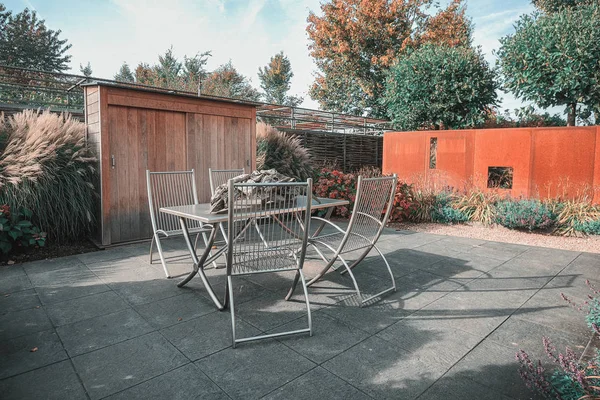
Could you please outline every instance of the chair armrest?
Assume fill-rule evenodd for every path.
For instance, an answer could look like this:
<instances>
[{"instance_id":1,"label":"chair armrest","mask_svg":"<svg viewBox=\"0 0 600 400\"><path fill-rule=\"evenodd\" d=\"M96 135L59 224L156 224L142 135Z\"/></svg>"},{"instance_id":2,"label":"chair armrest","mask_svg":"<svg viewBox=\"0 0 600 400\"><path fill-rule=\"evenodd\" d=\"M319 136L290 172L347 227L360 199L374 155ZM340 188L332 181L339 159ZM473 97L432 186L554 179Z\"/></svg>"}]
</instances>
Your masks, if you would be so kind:
<instances>
[{"instance_id":1,"label":"chair armrest","mask_svg":"<svg viewBox=\"0 0 600 400\"><path fill-rule=\"evenodd\" d=\"M382 225L382 221L368 214L361 212L357 212L356 214L362 215L367 217L373 220L379 224L380 225Z\"/></svg>"}]
</instances>

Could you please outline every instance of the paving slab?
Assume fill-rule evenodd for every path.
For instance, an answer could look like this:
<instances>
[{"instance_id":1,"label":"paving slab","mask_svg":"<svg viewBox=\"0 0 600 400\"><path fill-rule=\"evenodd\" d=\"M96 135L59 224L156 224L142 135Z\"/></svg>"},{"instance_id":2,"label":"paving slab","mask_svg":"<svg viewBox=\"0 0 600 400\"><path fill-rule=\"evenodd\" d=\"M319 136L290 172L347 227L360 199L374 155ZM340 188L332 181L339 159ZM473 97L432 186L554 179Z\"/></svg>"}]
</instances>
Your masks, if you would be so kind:
<instances>
[{"instance_id":1,"label":"paving slab","mask_svg":"<svg viewBox=\"0 0 600 400\"><path fill-rule=\"evenodd\" d=\"M184 321L176 325L161 330L161 333L190 360L194 361L232 346L231 319L229 312L224 312L214 311L214 312L189 321ZM243 321L238 318L236 322L236 329L238 336L243 337L255 336L263 332Z\"/></svg>"},{"instance_id":2,"label":"paving slab","mask_svg":"<svg viewBox=\"0 0 600 400\"><path fill-rule=\"evenodd\" d=\"M173 370L106 398L109 400L148 400L152 399L159 400L169 399L176 400L193 400L198 399L227 400L230 398L202 372L198 367L191 363Z\"/></svg>"},{"instance_id":3,"label":"paving slab","mask_svg":"<svg viewBox=\"0 0 600 400\"><path fill-rule=\"evenodd\" d=\"M89 319L58 327L57 331L70 357L72 357L133 338L147 333L155 329L143 319L138 313L131 309L127 309L115 313L104 315Z\"/></svg>"},{"instance_id":4,"label":"paving slab","mask_svg":"<svg viewBox=\"0 0 600 400\"><path fill-rule=\"evenodd\" d=\"M258 342L241 344L235 349L229 348L195 362L207 375L233 399L255 399L263 396L300 376L315 367L315 364L275 340L266 340ZM306 340L310 340L310 337L306 336Z\"/></svg>"},{"instance_id":5,"label":"paving slab","mask_svg":"<svg viewBox=\"0 0 600 400\"><path fill-rule=\"evenodd\" d=\"M512 398L504 395L496 391L489 387L483 385L464 377L443 377L434 384L424 393L417 399L422 400L456 399L467 400L511 400Z\"/></svg>"},{"instance_id":6,"label":"paving slab","mask_svg":"<svg viewBox=\"0 0 600 400\"><path fill-rule=\"evenodd\" d=\"M209 313L215 312L215 307L213 302L196 292L184 291L180 295L137 306L135 306L136 311L148 322L157 329L163 328L196 318Z\"/></svg>"},{"instance_id":7,"label":"paving slab","mask_svg":"<svg viewBox=\"0 0 600 400\"><path fill-rule=\"evenodd\" d=\"M12 293L32 288L33 287L27 275L22 267L18 266L7 266L2 269L2 273L0 273L0 295L3 296Z\"/></svg>"},{"instance_id":8,"label":"paving slab","mask_svg":"<svg viewBox=\"0 0 600 400\"><path fill-rule=\"evenodd\" d=\"M12 293L0 294L0 313L3 313L35 308L41 305L37 292L33 289L24 289L26 290L19 291Z\"/></svg>"},{"instance_id":9,"label":"paving slab","mask_svg":"<svg viewBox=\"0 0 600 400\"><path fill-rule=\"evenodd\" d=\"M43 331L0 342L0 379L2 379L35 369L67 359L67 355L58 336L54 330L49 330Z\"/></svg>"},{"instance_id":10,"label":"paving slab","mask_svg":"<svg viewBox=\"0 0 600 400\"><path fill-rule=\"evenodd\" d=\"M188 360L161 335L157 331L146 335L142 336L73 358L74 365L91 399L99 399L130 387L175 369L188 363Z\"/></svg>"},{"instance_id":11,"label":"paving slab","mask_svg":"<svg viewBox=\"0 0 600 400\"><path fill-rule=\"evenodd\" d=\"M324 368L373 397L379 399L415 398L423 392L445 372L446 368L427 355L420 355L401 350L384 340L376 337L372 337L323 364Z\"/></svg>"},{"instance_id":12,"label":"paving slab","mask_svg":"<svg viewBox=\"0 0 600 400\"><path fill-rule=\"evenodd\" d=\"M45 311L43 308L34 308L4 313L0 315L0 340L6 340L20 336L26 335L52 328L52 324Z\"/></svg>"},{"instance_id":13,"label":"paving slab","mask_svg":"<svg viewBox=\"0 0 600 400\"><path fill-rule=\"evenodd\" d=\"M523 381L518 372L518 365L515 359L515 351L512 347L507 347L497 344L490 340L485 340L468 354L458 363L449 370L446 376L449 378L460 377L469 379L474 381L504 395L517 399L527 399L532 397L533 393L524 385Z\"/></svg>"},{"instance_id":14,"label":"paving slab","mask_svg":"<svg viewBox=\"0 0 600 400\"><path fill-rule=\"evenodd\" d=\"M540 360L545 364L552 364L546 355L542 341L543 336L551 340L558 352L564 353L567 346L580 355L585 348L591 335L591 330L578 333L574 332L566 332L532 322L511 317L507 320L493 332L489 335L488 339L504 346L513 348L515 353L521 349L525 349L533 360Z\"/></svg>"},{"instance_id":15,"label":"paving slab","mask_svg":"<svg viewBox=\"0 0 600 400\"><path fill-rule=\"evenodd\" d=\"M0 391L4 400L43 399L53 400L76 399L86 399L86 394L73 368L70 360L60 362L3 380L0 380Z\"/></svg>"},{"instance_id":16,"label":"paving slab","mask_svg":"<svg viewBox=\"0 0 600 400\"><path fill-rule=\"evenodd\" d=\"M439 363L449 367L458 361L479 343L483 338L458 329L447 321L433 320L413 315L406 318L378 333L377 336L410 353L430 353L432 359L437 358Z\"/></svg>"},{"instance_id":17,"label":"paving slab","mask_svg":"<svg viewBox=\"0 0 600 400\"><path fill-rule=\"evenodd\" d=\"M339 320L319 311L313 313L313 336L307 341L305 335L297 335L279 338L278 340L287 346L314 362L320 364L339 354L370 336L368 333L346 324ZM300 318L276 329L279 331L290 331L307 328L307 318Z\"/></svg>"},{"instance_id":18,"label":"paving slab","mask_svg":"<svg viewBox=\"0 0 600 400\"><path fill-rule=\"evenodd\" d=\"M46 310L55 327L70 324L95 317L113 313L129 308L129 305L124 301L115 293L111 291L109 291L52 304L47 306Z\"/></svg>"},{"instance_id":19,"label":"paving slab","mask_svg":"<svg viewBox=\"0 0 600 400\"><path fill-rule=\"evenodd\" d=\"M320 367L316 367L300 377L284 385L278 389L264 397L265 400L285 400L289 399L302 400L326 399L331 400L367 400L372 398L353 386L324 369Z\"/></svg>"}]
</instances>

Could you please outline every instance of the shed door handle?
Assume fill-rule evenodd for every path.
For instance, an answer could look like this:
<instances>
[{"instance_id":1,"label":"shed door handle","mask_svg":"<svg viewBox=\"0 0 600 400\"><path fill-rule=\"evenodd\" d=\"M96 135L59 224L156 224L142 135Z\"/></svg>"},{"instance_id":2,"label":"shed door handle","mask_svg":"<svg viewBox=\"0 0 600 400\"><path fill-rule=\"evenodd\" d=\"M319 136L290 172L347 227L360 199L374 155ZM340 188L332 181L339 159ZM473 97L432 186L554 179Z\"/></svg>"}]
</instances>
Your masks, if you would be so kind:
<instances>
[{"instance_id":1,"label":"shed door handle","mask_svg":"<svg viewBox=\"0 0 600 400\"><path fill-rule=\"evenodd\" d=\"M111 155L111 167L114 169L116 165L115 158L115 156L113 155Z\"/></svg>"}]
</instances>

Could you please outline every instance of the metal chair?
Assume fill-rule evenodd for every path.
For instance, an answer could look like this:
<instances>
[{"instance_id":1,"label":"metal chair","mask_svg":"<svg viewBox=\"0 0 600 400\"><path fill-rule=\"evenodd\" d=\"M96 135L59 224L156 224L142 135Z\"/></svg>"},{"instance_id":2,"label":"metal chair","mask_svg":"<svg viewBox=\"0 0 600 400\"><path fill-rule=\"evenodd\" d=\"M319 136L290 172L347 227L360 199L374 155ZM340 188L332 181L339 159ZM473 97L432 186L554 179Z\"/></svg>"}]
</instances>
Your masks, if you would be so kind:
<instances>
[{"instance_id":1,"label":"metal chair","mask_svg":"<svg viewBox=\"0 0 600 400\"><path fill-rule=\"evenodd\" d=\"M163 268L167 278L171 277L164 256L160 239L160 235L167 237L181 235L182 231L178 218L172 215L159 212L160 207L165 207L194 204L198 204L198 200L196 186L194 169L189 171L157 172L146 171L147 181L148 198L153 234L150 249L150 262L152 265L153 259L153 247L155 242ZM202 233L205 241L207 240L206 233L211 232L212 228L205 228L199 221L188 221L190 233L197 233L194 247L195 249L199 237Z\"/></svg>"},{"instance_id":2,"label":"metal chair","mask_svg":"<svg viewBox=\"0 0 600 400\"><path fill-rule=\"evenodd\" d=\"M224 169L222 170L209 168L209 179L211 194L212 195L214 194L216 189L223 184L227 184L229 180L245 173L245 168L237 169Z\"/></svg>"},{"instance_id":3,"label":"metal chair","mask_svg":"<svg viewBox=\"0 0 600 400\"><path fill-rule=\"evenodd\" d=\"M394 175L390 177L368 178L358 177L357 192L353 211L346 231L328 220L317 217L311 218L334 228L337 232L328 234L318 235L319 229L316 236L309 239L309 245L313 246L326 265L317 275L308 282L308 287L320 279L334 264L338 259L346 269L341 274L348 273L351 278L358 297L362 305L388 292L396 290L395 280L387 260L376 244L388 220L391 211L395 193L397 179ZM391 287L367 298L363 299L352 269L366 257L372 249L376 250L385 263L392 281ZM342 255L360 250L359 256L350 266ZM296 285L296 280L285 299L290 300ZM327 258L319 247L324 248L334 254Z\"/></svg>"},{"instance_id":4,"label":"metal chair","mask_svg":"<svg viewBox=\"0 0 600 400\"><path fill-rule=\"evenodd\" d=\"M307 333L312 337L312 320L305 278L302 272L309 232L312 195L312 179L307 182L299 183L243 183L235 184L230 180L229 185L228 211L227 290L231 315L233 347L242 342L294 334ZM296 270L304 291L309 328L237 339L236 330L233 278L243 275ZM258 230L252 228L254 221L261 221L263 232L261 236Z\"/></svg>"}]
</instances>

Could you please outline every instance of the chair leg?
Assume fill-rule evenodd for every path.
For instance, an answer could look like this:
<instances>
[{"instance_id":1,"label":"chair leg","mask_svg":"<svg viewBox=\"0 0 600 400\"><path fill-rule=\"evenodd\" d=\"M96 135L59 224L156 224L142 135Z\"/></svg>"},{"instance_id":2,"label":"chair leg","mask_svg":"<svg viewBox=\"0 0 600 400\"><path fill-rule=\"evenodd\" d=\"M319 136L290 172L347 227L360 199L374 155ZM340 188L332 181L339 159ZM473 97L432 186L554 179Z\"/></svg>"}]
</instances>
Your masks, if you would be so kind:
<instances>
[{"instance_id":1,"label":"chair leg","mask_svg":"<svg viewBox=\"0 0 600 400\"><path fill-rule=\"evenodd\" d=\"M166 262L163 254L162 245L161 245L159 236L156 232L154 235L156 242L157 252L158 250L159 255L165 274L167 278L171 278L171 276L166 264Z\"/></svg>"},{"instance_id":2,"label":"chair leg","mask_svg":"<svg viewBox=\"0 0 600 400\"><path fill-rule=\"evenodd\" d=\"M235 348L236 346L236 334L235 311L233 293L232 278L229 274L227 277L227 289L229 297L229 304L231 317L232 331L232 347Z\"/></svg>"},{"instance_id":3,"label":"chair leg","mask_svg":"<svg viewBox=\"0 0 600 400\"><path fill-rule=\"evenodd\" d=\"M358 298L361 299L361 293L356 280L352 271L344 258L340 255L336 257L339 258L343 264L352 280L355 289L357 294Z\"/></svg>"},{"instance_id":4,"label":"chair leg","mask_svg":"<svg viewBox=\"0 0 600 400\"><path fill-rule=\"evenodd\" d=\"M153 253L153 248L155 240L154 234L151 240L150 252L149 257L150 255L150 264L154 263L153 262L153 257L152 259Z\"/></svg>"},{"instance_id":5,"label":"chair leg","mask_svg":"<svg viewBox=\"0 0 600 400\"><path fill-rule=\"evenodd\" d=\"M308 289L307 287L305 278L303 273L301 269L300 268L297 272L296 277L300 277L302 284L303 289L307 308L308 326L309 330L309 336L313 337L312 320L309 298L308 295Z\"/></svg>"},{"instance_id":6,"label":"chair leg","mask_svg":"<svg viewBox=\"0 0 600 400\"><path fill-rule=\"evenodd\" d=\"M392 291L396 292L396 284L394 276L389 264L387 260L383 254L377 246L373 246L374 249L378 252L380 256L383 260L390 275L392 283L392 286L384 290L365 299L361 301L364 304L375 298L379 297L384 294Z\"/></svg>"},{"instance_id":7,"label":"chair leg","mask_svg":"<svg viewBox=\"0 0 600 400\"><path fill-rule=\"evenodd\" d=\"M367 248L349 267L351 269L352 269L362 261L363 261L370 252L375 245L371 245L373 246ZM348 272L345 270L344 270L339 273L342 275L343 275Z\"/></svg>"}]
</instances>

